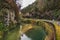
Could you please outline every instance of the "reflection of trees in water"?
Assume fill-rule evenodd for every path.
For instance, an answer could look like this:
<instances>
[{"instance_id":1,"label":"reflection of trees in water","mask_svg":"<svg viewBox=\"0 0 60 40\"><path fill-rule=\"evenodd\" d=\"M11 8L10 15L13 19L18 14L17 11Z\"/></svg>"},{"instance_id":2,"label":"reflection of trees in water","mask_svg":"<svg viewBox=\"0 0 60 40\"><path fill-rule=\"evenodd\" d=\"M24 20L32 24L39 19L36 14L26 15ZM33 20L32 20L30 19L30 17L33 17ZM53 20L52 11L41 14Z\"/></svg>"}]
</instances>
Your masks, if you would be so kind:
<instances>
[{"instance_id":1,"label":"reflection of trees in water","mask_svg":"<svg viewBox=\"0 0 60 40\"><path fill-rule=\"evenodd\" d=\"M44 40L45 36L46 36L46 32L41 28L39 29L31 29L26 32L26 35L31 38L33 39L31 40Z\"/></svg>"}]
</instances>

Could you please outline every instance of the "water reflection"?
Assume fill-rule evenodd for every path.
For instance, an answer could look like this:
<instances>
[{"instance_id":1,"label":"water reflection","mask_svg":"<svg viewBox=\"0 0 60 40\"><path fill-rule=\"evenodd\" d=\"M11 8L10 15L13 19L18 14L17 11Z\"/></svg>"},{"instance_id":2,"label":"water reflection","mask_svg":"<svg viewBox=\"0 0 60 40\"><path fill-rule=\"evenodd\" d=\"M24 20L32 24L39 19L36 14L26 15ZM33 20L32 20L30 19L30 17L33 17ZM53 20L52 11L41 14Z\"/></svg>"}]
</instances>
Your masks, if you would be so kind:
<instances>
[{"instance_id":1,"label":"water reflection","mask_svg":"<svg viewBox=\"0 0 60 40\"><path fill-rule=\"evenodd\" d=\"M21 40L31 40L31 38L27 37L24 33L21 37Z\"/></svg>"}]
</instances>

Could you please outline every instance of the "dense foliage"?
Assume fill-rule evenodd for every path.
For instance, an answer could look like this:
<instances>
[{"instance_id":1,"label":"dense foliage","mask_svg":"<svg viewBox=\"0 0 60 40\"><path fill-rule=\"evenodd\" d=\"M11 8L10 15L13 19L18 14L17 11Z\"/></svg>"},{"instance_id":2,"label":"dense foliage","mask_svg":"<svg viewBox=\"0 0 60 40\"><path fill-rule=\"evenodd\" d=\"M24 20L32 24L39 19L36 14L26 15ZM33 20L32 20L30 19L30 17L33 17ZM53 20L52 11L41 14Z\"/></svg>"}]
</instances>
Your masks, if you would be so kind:
<instances>
[{"instance_id":1,"label":"dense foliage","mask_svg":"<svg viewBox=\"0 0 60 40\"><path fill-rule=\"evenodd\" d=\"M0 40L17 40L18 38L17 37L19 35L19 30L18 27L20 27L20 25L18 25L16 20L18 20L18 17L17 16L19 13L16 3L13 0L0 0ZM10 1L12 2L9 4ZM14 39L12 38L13 35ZM16 13L17 15L14 14ZM13 21L15 21L13 22ZM18 13L18 14L17 13ZM17 18L16 18L17 17ZM17 27L17 28L16 27Z\"/></svg>"},{"instance_id":2,"label":"dense foliage","mask_svg":"<svg viewBox=\"0 0 60 40\"><path fill-rule=\"evenodd\" d=\"M36 0L34 3L25 8L21 10L22 12L23 14L24 12L23 17L38 18L43 19L48 19L53 20L51 19L60 20L60 0ZM29 15L26 14L29 13Z\"/></svg>"}]
</instances>

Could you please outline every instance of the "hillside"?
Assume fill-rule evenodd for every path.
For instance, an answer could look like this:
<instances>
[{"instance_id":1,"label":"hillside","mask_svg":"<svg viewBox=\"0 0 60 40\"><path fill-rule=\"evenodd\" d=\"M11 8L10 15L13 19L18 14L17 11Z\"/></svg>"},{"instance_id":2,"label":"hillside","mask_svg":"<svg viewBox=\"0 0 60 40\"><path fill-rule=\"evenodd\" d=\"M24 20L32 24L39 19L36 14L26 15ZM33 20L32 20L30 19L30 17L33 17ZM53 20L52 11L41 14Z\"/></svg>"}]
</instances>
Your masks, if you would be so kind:
<instances>
[{"instance_id":1,"label":"hillside","mask_svg":"<svg viewBox=\"0 0 60 40\"><path fill-rule=\"evenodd\" d=\"M32 18L44 19L48 19L53 20L51 19L60 20L60 1L58 0L36 0L34 3L25 8L21 10L23 14L23 17Z\"/></svg>"}]
</instances>

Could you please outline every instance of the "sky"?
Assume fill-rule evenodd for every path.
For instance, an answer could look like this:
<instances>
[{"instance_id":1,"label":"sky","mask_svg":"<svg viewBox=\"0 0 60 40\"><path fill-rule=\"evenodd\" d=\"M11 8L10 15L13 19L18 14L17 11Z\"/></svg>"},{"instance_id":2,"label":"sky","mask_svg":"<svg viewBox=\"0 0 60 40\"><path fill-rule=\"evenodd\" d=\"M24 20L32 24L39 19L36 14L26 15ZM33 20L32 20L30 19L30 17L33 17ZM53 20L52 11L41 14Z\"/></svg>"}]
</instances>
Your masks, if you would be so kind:
<instances>
[{"instance_id":1,"label":"sky","mask_svg":"<svg viewBox=\"0 0 60 40\"><path fill-rule=\"evenodd\" d=\"M21 40L31 40L31 38L27 37L24 33L22 37L21 35Z\"/></svg>"},{"instance_id":2,"label":"sky","mask_svg":"<svg viewBox=\"0 0 60 40\"><path fill-rule=\"evenodd\" d=\"M22 0L22 5L21 9L22 9L27 6L33 3L34 2L36 1L34 0Z\"/></svg>"},{"instance_id":3,"label":"sky","mask_svg":"<svg viewBox=\"0 0 60 40\"><path fill-rule=\"evenodd\" d=\"M37 0L16 0L16 3L18 7L21 3L21 9L25 8L26 7L36 1Z\"/></svg>"}]
</instances>

